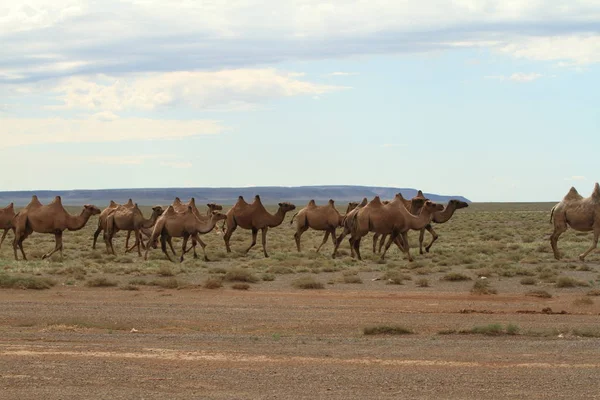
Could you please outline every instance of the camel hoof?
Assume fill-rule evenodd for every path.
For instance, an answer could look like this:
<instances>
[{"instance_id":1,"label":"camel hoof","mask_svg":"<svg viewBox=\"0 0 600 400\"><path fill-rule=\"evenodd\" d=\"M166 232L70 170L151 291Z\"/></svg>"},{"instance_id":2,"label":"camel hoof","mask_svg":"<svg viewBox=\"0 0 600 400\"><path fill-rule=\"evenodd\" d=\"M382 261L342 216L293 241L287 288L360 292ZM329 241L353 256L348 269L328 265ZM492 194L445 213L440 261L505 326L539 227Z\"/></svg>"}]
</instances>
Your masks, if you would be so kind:
<instances>
[{"instance_id":1,"label":"camel hoof","mask_svg":"<svg viewBox=\"0 0 600 400\"><path fill-rule=\"evenodd\" d=\"M48 257L46 254L42 256L42 259L46 259Z\"/></svg>"},{"instance_id":2,"label":"camel hoof","mask_svg":"<svg viewBox=\"0 0 600 400\"><path fill-rule=\"evenodd\" d=\"M584 258L583 254L582 256L581 254L579 257L579 260L583 262L584 260L585 262Z\"/></svg>"}]
</instances>

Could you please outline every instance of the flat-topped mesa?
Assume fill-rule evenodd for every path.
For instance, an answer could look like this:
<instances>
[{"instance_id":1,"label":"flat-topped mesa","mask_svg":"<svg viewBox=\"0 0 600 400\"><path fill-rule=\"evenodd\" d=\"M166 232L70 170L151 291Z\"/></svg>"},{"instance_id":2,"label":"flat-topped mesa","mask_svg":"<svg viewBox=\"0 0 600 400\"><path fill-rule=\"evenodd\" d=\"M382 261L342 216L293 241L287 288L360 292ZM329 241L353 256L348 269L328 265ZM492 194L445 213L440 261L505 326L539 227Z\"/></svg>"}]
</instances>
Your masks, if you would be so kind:
<instances>
[{"instance_id":1,"label":"flat-topped mesa","mask_svg":"<svg viewBox=\"0 0 600 400\"><path fill-rule=\"evenodd\" d=\"M583 253L578 256L582 262L588 254L596 248L600 235L600 186L596 182L593 191L589 197L585 198L579 195L576 189L572 187L562 201L555 205L551 210L550 221L554 226L554 231L550 237L550 241L554 256L558 261L561 257L557 245L560 235L566 231L568 227L581 232L586 232L593 231L593 238L592 245Z\"/></svg>"}]
</instances>

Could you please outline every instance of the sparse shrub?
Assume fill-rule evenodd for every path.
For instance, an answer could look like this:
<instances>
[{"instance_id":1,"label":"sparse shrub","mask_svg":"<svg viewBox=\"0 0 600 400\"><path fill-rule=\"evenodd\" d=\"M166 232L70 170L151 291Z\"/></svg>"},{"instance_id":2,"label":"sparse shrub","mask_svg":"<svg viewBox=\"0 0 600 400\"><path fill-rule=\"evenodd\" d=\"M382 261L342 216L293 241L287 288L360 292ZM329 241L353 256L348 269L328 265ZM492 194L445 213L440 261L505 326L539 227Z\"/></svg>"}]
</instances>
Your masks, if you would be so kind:
<instances>
[{"instance_id":1,"label":"sparse shrub","mask_svg":"<svg viewBox=\"0 0 600 400\"><path fill-rule=\"evenodd\" d=\"M471 333L475 334L494 335L498 335L504 332L501 324L495 323L496 324L491 324L483 326L477 326L473 327L470 331L461 331L461 333Z\"/></svg>"},{"instance_id":2,"label":"sparse shrub","mask_svg":"<svg viewBox=\"0 0 600 400\"><path fill-rule=\"evenodd\" d=\"M513 324L508 324L506 327L506 333L510 335L514 335L518 334L520 329L517 325Z\"/></svg>"},{"instance_id":3,"label":"sparse shrub","mask_svg":"<svg viewBox=\"0 0 600 400\"><path fill-rule=\"evenodd\" d=\"M429 287L429 281L425 278L420 278L415 281L415 285L419 287Z\"/></svg>"},{"instance_id":4,"label":"sparse shrub","mask_svg":"<svg viewBox=\"0 0 600 400\"><path fill-rule=\"evenodd\" d=\"M286 266L278 265L273 265L275 266L270 266L266 271L267 273L274 274L292 274L296 272L291 268Z\"/></svg>"},{"instance_id":5,"label":"sparse shrub","mask_svg":"<svg viewBox=\"0 0 600 400\"><path fill-rule=\"evenodd\" d=\"M343 277L343 281L344 283L353 284L362 284L363 282L361 278L356 274L348 274L350 275L344 274Z\"/></svg>"},{"instance_id":6,"label":"sparse shrub","mask_svg":"<svg viewBox=\"0 0 600 400\"><path fill-rule=\"evenodd\" d=\"M236 283L232 285L231 288L237 290L248 290L250 287L250 285L246 283Z\"/></svg>"},{"instance_id":7,"label":"sparse shrub","mask_svg":"<svg viewBox=\"0 0 600 400\"><path fill-rule=\"evenodd\" d=\"M584 328L576 328L572 330L573 335L582 337L586 337L599 338L600 336L600 329L597 327L588 327Z\"/></svg>"},{"instance_id":8,"label":"sparse shrub","mask_svg":"<svg viewBox=\"0 0 600 400\"><path fill-rule=\"evenodd\" d=\"M461 273L455 272L451 272L442 277L441 280L450 281L454 282L457 281L464 281L471 280L471 278Z\"/></svg>"},{"instance_id":9,"label":"sparse shrub","mask_svg":"<svg viewBox=\"0 0 600 400\"><path fill-rule=\"evenodd\" d=\"M520 282L523 285L535 285L536 283L536 282L535 278L531 277L525 277L521 279Z\"/></svg>"},{"instance_id":10,"label":"sparse shrub","mask_svg":"<svg viewBox=\"0 0 600 400\"><path fill-rule=\"evenodd\" d=\"M275 279L275 275L270 273L264 273L261 277L263 281L274 281Z\"/></svg>"},{"instance_id":11,"label":"sparse shrub","mask_svg":"<svg viewBox=\"0 0 600 400\"><path fill-rule=\"evenodd\" d=\"M485 280L479 280L474 283L474 284L471 290L471 293L476 294L481 294L485 295L492 294L496 294L497 290L494 288L490 286L489 281Z\"/></svg>"},{"instance_id":12,"label":"sparse shrub","mask_svg":"<svg viewBox=\"0 0 600 400\"><path fill-rule=\"evenodd\" d=\"M128 283L130 284L128 285L147 285L147 281L141 278L132 278L134 279L130 279Z\"/></svg>"},{"instance_id":13,"label":"sparse shrub","mask_svg":"<svg viewBox=\"0 0 600 400\"><path fill-rule=\"evenodd\" d=\"M600 290L598 289L592 289L585 294L588 296L600 296Z\"/></svg>"},{"instance_id":14,"label":"sparse shrub","mask_svg":"<svg viewBox=\"0 0 600 400\"><path fill-rule=\"evenodd\" d=\"M109 279L105 277L97 277L86 281L85 286L90 287L112 287L117 286L117 282Z\"/></svg>"},{"instance_id":15,"label":"sparse shrub","mask_svg":"<svg viewBox=\"0 0 600 400\"><path fill-rule=\"evenodd\" d=\"M217 289L222 287L223 286L222 281L221 279L211 278L209 278L205 280L202 286L207 289Z\"/></svg>"},{"instance_id":16,"label":"sparse shrub","mask_svg":"<svg viewBox=\"0 0 600 400\"><path fill-rule=\"evenodd\" d=\"M388 285L389 284L402 285L406 275L403 274L398 271L388 270L382 277L381 279L386 280Z\"/></svg>"},{"instance_id":17,"label":"sparse shrub","mask_svg":"<svg viewBox=\"0 0 600 400\"><path fill-rule=\"evenodd\" d=\"M3 273L0 273L0 288L28 289L38 290L49 289L57 283L51 279L39 277L26 277L14 276Z\"/></svg>"},{"instance_id":18,"label":"sparse shrub","mask_svg":"<svg viewBox=\"0 0 600 400\"><path fill-rule=\"evenodd\" d=\"M157 273L159 276L168 277L174 276L174 274L170 266L168 265L161 265L159 268Z\"/></svg>"},{"instance_id":19,"label":"sparse shrub","mask_svg":"<svg viewBox=\"0 0 600 400\"><path fill-rule=\"evenodd\" d=\"M120 288L123 290L135 291L140 290L138 286L133 285L129 284L125 285Z\"/></svg>"},{"instance_id":20,"label":"sparse shrub","mask_svg":"<svg viewBox=\"0 0 600 400\"><path fill-rule=\"evenodd\" d=\"M365 327L363 330L364 335L404 335L414 333L411 330L401 326L380 325L378 326Z\"/></svg>"},{"instance_id":21,"label":"sparse shrub","mask_svg":"<svg viewBox=\"0 0 600 400\"><path fill-rule=\"evenodd\" d=\"M574 300L573 303L576 306L589 306L594 304L594 301L589 297L582 297Z\"/></svg>"},{"instance_id":22,"label":"sparse shrub","mask_svg":"<svg viewBox=\"0 0 600 400\"><path fill-rule=\"evenodd\" d=\"M530 291L525 294L527 296L543 298L552 298L552 295L548 292L544 290L532 290L534 291Z\"/></svg>"},{"instance_id":23,"label":"sparse shrub","mask_svg":"<svg viewBox=\"0 0 600 400\"><path fill-rule=\"evenodd\" d=\"M156 279L148 283L149 285L163 287L161 288L173 289L177 288L183 285L175 278L171 277L172 278L162 279Z\"/></svg>"},{"instance_id":24,"label":"sparse shrub","mask_svg":"<svg viewBox=\"0 0 600 400\"><path fill-rule=\"evenodd\" d=\"M558 288L567 288L579 286L589 286L588 282L578 280L568 276L562 276L557 279L555 286Z\"/></svg>"},{"instance_id":25,"label":"sparse shrub","mask_svg":"<svg viewBox=\"0 0 600 400\"><path fill-rule=\"evenodd\" d=\"M254 283L258 281L258 278L249 271L244 269L238 268L234 268L226 272L223 278L226 281L230 281L247 282Z\"/></svg>"},{"instance_id":26,"label":"sparse shrub","mask_svg":"<svg viewBox=\"0 0 600 400\"><path fill-rule=\"evenodd\" d=\"M227 270L225 268L221 267L212 267L207 271L211 274L223 274L227 273Z\"/></svg>"},{"instance_id":27,"label":"sparse shrub","mask_svg":"<svg viewBox=\"0 0 600 400\"><path fill-rule=\"evenodd\" d=\"M310 276L305 276L295 280L292 282L292 286L299 289L323 289L324 285Z\"/></svg>"}]
</instances>

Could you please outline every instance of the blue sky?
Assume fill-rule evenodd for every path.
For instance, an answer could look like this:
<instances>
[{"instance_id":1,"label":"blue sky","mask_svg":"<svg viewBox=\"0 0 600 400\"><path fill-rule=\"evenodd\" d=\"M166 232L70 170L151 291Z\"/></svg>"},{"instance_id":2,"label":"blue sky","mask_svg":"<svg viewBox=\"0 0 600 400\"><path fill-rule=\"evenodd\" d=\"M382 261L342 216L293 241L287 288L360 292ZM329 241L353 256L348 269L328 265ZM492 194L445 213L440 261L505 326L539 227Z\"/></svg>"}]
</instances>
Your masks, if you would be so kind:
<instances>
[{"instance_id":1,"label":"blue sky","mask_svg":"<svg viewBox=\"0 0 600 400\"><path fill-rule=\"evenodd\" d=\"M142 0L129 2L106 1L99 5L83 0L15 2L0 7L0 190L174 187L352 184L418 188L431 193L463 195L475 201L547 201L560 199L572 185L587 195L599 179L597 153L600 146L600 4L596 1L496 1L492 0L378 1L215 1L211 2Z\"/></svg>"}]
</instances>

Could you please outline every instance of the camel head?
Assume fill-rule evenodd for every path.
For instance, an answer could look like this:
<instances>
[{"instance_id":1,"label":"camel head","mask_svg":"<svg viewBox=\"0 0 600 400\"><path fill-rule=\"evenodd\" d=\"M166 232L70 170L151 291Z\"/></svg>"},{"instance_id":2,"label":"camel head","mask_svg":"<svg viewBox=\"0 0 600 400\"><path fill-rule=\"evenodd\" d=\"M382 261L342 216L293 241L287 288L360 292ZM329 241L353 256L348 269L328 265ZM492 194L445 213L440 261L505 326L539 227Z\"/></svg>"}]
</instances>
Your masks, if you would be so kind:
<instances>
[{"instance_id":1,"label":"camel head","mask_svg":"<svg viewBox=\"0 0 600 400\"><path fill-rule=\"evenodd\" d=\"M283 203L278 203L279 207L284 213L294 210L296 207L295 205L288 202L281 202Z\"/></svg>"},{"instance_id":2,"label":"camel head","mask_svg":"<svg viewBox=\"0 0 600 400\"><path fill-rule=\"evenodd\" d=\"M468 203L458 200L454 199L451 199L448 204L449 206L452 205L457 209L467 208L469 206Z\"/></svg>"},{"instance_id":3,"label":"camel head","mask_svg":"<svg viewBox=\"0 0 600 400\"><path fill-rule=\"evenodd\" d=\"M162 206L159 205L157 206L152 207L153 213L153 215L156 215L157 217L163 214L164 210Z\"/></svg>"},{"instance_id":4,"label":"camel head","mask_svg":"<svg viewBox=\"0 0 600 400\"><path fill-rule=\"evenodd\" d=\"M421 210L426 210L431 213L442 211L443 211L444 207L442 204L431 202L433 201L427 200L426 200Z\"/></svg>"},{"instance_id":5,"label":"camel head","mask_svg":"<svg viewBox=\"0 0 600 400\"><path fill-rule=\"evenodd\" d=\"M213 203L208 203L207 206L211 211L219 211L223 209L222 205L220 205Z\"/></svg>"},{"instance_id":6,"label":"camel head","mask_svg":"<svg viewBox=\"0 0 600 400\"><path fill-rule=\"evenodd\" d=\"M87 204L83 206L84 208L84 212L89 213L89 215L97 215L101 213L101 210L95 206Z\"/></svg>"},{"instance_id":7,"label":"camel head","mask_svg":"<svg viewBox=\"0 0 600 400\"><path fill-rule=\"evenodd\" d=\"M221 220L225 220L227 219L227 215L224 213L223 213L216 210L211 213L212 218L215 222L215 223Z\"/></svg>"}]
</instances>

